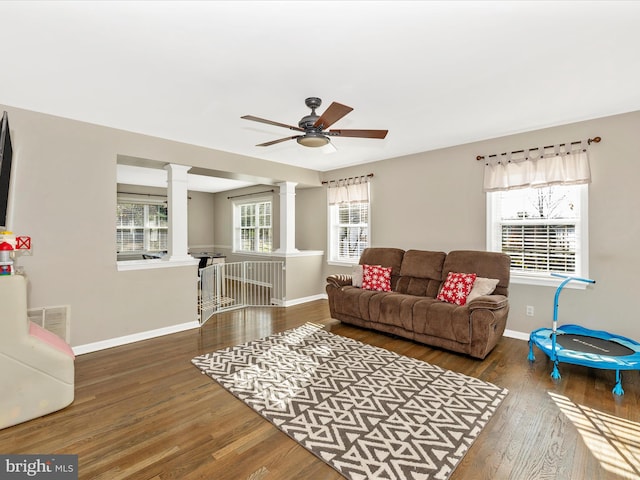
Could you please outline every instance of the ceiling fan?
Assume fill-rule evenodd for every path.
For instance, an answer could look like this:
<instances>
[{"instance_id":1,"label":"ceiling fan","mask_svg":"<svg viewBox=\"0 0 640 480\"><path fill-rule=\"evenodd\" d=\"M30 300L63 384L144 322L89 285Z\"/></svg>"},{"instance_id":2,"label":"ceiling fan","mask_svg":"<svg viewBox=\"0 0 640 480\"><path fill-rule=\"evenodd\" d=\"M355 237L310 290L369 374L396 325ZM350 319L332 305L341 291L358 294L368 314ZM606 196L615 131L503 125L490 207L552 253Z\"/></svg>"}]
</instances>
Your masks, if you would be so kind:
<instances>
[{"instance_id":1,"label":"ceiling fan","mask_svg":"<svg viewBox=\"0 0 640 480\"><path fill-rule=\"evenodd\" d=\"M255 146L269 146L286 141L295 139L299 144L309 147L322 147L330 142L329 136L352 137L382 139L386 137L388 130L347 130L343 129L329 130L324 130L352 111L353 108L334 102L328 107L322 115L318 116L315 111L322 103L321 99L316 97L310 97L305 100L305 104L311 109L311 114L304 116L298 123L298 127L257 117L250 115L245 115L240 118L282 127L301 132L301 134L283 138L259 144Z\"/></svg>"}]
</instances>

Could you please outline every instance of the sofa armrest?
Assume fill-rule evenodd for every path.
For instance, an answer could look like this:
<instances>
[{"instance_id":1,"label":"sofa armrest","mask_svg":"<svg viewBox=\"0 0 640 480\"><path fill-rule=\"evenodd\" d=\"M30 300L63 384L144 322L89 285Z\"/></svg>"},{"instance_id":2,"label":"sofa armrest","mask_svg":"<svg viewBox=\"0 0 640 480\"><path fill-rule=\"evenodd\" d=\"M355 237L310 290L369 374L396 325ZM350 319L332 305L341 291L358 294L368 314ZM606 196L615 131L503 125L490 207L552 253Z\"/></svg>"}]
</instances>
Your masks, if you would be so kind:
<instances>
[{"instance_id":1,"label":"sofa armrest","mask_svg":"<svg viewBox=\"0 0 640 480\"><path fill-rule=\"evenodd\" d=\"M328 276L326 280L328 284L329 284L337 288L340 288L344 286L352 286L352 275L346 274L334 274L329 276Z\"/></svg>"},{"instance_id":2,"label":"sofa armrest","mask_svg":"<svg viewBox=\"0 0 640 480\"><path fill-rule=\"evenodd\" d=\"M504 308L508 305L508 298L503 295L484 295L476 298L467 304L467 305L471 311L480 309L491 310L498 310Z\"/></svg>"}]
</instances>

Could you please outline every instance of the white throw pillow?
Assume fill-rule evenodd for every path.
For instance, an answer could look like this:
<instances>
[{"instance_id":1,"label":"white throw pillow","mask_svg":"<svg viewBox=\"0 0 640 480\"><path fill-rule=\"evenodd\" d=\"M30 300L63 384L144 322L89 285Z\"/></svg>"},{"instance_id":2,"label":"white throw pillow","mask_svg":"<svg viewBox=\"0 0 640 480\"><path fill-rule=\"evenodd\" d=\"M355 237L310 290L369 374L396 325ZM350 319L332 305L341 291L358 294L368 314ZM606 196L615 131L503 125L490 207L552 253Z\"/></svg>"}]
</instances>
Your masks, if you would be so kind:
<instances>
[{"instance_id":1,"label":"white throw pillow","mask_svg":"<svg viewBox=\"0 0 640 480\"><path fill-rule=\"evenodd\" d=\"M354 267L353 265L352 276L352 285L355 287L362 288L363 276L363 265L355 265Z\"/></svg>"},{"instance_id":2,"label":"white throw pillow","mask_svg":"<svg viewBox=\"0 0 640 480\"><path fill-rule=\"evenodd\" d=\"M496 279L493 279L481 277L477 277L471 290L467 297L467 303L480 296L492 294L500 280Z\"/></svg>"}]
</instances>

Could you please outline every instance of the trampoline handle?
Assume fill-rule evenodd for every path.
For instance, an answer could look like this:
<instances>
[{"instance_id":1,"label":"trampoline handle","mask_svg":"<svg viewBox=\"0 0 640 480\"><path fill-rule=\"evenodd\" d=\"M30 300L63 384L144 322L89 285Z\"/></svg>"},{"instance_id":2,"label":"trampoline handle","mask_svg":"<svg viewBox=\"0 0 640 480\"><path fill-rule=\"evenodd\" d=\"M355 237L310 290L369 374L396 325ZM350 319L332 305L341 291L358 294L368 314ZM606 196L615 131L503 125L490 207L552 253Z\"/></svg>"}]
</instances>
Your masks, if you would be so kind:
<instances>
[{"instance_id":1,"label":"trampoline handle","mask_svg":"<svg viewBox=\"0 0 640 480\"><path fill-rule=\"evenodd\" d=\"M595 284L596 282L595 280L586 278L576 277L569 276L557 273L551 273L551 276L560 278L564 278L568 280L565 284L569 282L570 281L574 280L586 283L590 283Z\"/></svg>"},{"instance_id":2,"label":"trampoline handle","mask_svg":"<svg viewBox=\"0 0 640 480\"><path fill-rule=\"evenodd\" d=\"M574 280L586 283L595 283L595 280L578 277L574 277L556 273L551 273L551 276L562 278L565 278L559 285L556 290L554 298L553 322L552 329L554 348L555 351L555 336L557 328L558 313L558 309L559 297L562 290L566 284Z\"/></svg>"}]
</instances>

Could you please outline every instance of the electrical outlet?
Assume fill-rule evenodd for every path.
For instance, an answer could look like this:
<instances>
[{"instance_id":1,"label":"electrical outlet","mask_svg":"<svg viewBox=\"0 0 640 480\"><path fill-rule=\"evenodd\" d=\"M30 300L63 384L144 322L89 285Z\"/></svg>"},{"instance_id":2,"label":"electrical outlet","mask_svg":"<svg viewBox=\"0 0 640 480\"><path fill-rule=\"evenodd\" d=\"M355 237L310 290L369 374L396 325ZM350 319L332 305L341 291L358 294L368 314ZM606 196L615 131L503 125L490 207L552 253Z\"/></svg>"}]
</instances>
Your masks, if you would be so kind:
<instances>
[{"instance_id":1,"label":"electrical outlet","mask_svg":"<svg viewBox=\"0 0 640 480\"><path fill-rule=\"evenodd\" d=\"M526 315L529 316L534 316L534 307L532 306L526 306Z\"/></svg>"}]
</instances>

